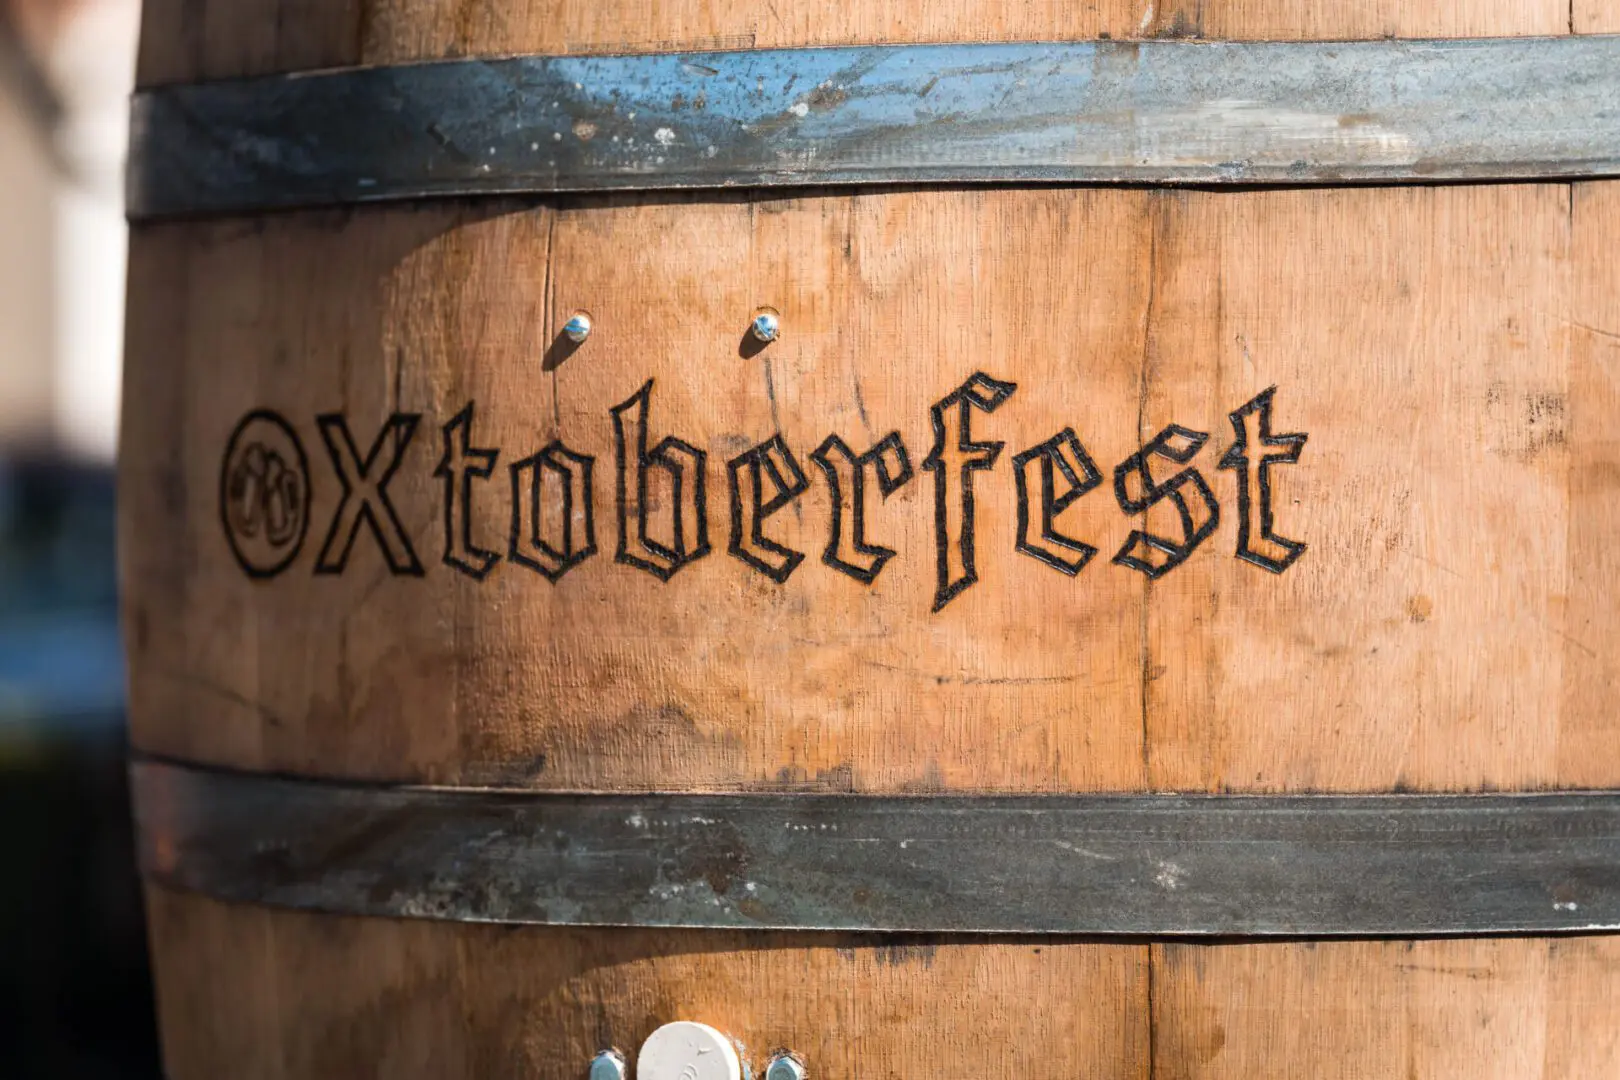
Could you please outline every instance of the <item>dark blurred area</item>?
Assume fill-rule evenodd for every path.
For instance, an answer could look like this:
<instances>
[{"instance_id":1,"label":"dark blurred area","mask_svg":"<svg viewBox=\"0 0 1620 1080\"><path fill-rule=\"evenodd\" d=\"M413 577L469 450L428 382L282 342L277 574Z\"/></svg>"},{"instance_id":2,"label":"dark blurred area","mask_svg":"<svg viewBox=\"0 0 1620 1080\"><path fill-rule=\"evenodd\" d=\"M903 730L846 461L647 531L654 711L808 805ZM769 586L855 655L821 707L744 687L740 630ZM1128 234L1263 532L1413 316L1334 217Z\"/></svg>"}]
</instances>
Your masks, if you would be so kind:
<instances>
[{"instance_id":1,"label":"dark blurred area","mask_svg":"<svg viewBox=\"0 0 1620 1080\"><path fill-rule=\"evenodd\" d=\"M160 1076L152 1000L126 790L122 663L116 610L112 471L109 467L38 460L0 460L0 851L6 852L6 869L0 877L0 940L5 941L0 992L0 1074L15 1078L127 1078Z\"/></svg>"},{"instance_id":2,"label":"dark blurred area","mask_svg":"<svg viewBox=\"0 0 1620 1080\"><path fill-rule=\"evenodd\" d=\"M119 185L139 0L0 0L0 706L0 1079L92 1080L161 1077L151 987L127 795L123 665L117 617L113 465L119 376L125 239Z\"/></svg>"}]
</instances>

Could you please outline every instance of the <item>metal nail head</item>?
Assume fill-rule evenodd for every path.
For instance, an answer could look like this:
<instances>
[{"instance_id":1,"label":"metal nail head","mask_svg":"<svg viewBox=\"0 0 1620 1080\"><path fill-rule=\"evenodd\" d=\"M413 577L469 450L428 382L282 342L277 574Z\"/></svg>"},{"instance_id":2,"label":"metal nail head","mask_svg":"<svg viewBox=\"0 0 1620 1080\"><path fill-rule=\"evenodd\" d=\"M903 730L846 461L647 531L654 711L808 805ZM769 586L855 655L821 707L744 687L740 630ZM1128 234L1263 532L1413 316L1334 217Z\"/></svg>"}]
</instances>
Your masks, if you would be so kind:
<instances>
[{"instance_id":1,"label":"metal nail head","mask_svg":"<svg viewBox=\"0 0 1620 1080\"><path fill-rule=\"evenodd\" d=\"M764 1080L805 1080L806 1072L804 1065L792 1054L784 1051L775 1055L767 1066Z\"/></svg>"},{"instance_id":2,"label":"metal nail head","mask_svg":"<svg viewBox=\"0 0 1620 1080\"><path fill-rule=\"evenodd\" d=\"M588 313L581 311L573 314L564 327L564 334L575 344L583 343L592 331L593 326L592 321Z\"/></svg>"},{"instance_id":3,"label":"metal nail head","mask_svg":"<svg viewBox=\"0 0 1620 1080\"><path fill-rule=\"evenodd\" d=\"M589 1080L625 1080L627 1074L625 1059L617 1050L609 1049L599 1052L592 1061L589 1072Z\"/></svg>"},{"instance_id":4,"label":"metal nail head","mask_svg":"<svg viewBox=\"0 0 1620 1080\"><path fill-rule=\"evenodd\" d=\"M763 343L768 344L777 340L780 334L780 316L774 309L764 308L754 314L751 324L751 332L755 339Z\"/></svg>"}]
</instances>

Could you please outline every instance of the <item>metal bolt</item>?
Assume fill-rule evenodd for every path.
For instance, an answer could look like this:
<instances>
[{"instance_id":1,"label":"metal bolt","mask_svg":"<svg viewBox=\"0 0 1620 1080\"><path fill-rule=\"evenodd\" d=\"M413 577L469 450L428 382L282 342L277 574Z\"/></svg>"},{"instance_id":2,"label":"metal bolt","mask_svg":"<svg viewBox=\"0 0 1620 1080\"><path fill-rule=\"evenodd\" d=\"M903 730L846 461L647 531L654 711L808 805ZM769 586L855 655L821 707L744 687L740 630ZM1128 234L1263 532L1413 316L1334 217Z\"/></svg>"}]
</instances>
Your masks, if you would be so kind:
<instances>
[{"instance_id":1,"label":"metal bolt","mask_svg":"<svg viewBox=\"0 0 1620 1080\"><path fill-rule=\"evenodd\" d=\"M777 1053L771 1060L766 1069L765 1080L805 1080L806 1072L804 1065L791 1052L783 1051Z\"/></svg>"},{"instance_id":2,"label":"metal bolt","mask_svg":"<svg viewBox=\"0 0 1620 1080\"><path fill-rule=\"evenodd\" d=\"M592 322L590 316L582 311L573 314L564 327L564 334L575 344L583 343L592 331Z\"/></svg>"},{"instance_id":3,"label":"metal bolt","mask_svg":"<svg viewBox=\"0 0 1620 1080\"><path fill-rule=\"evenodd\" d=\"M589 1072L589 1080L625 1080L627 1074L625 1059L617 1050L607 1049L599 1052L592 1061Z\"/></svg>"},{"instance_id":4,"label":"metal bolt","mask_svg":"<svg viewBox=\"0 0 1620 1080\"><path fill-rule=\"evenodd\" d=\"M751 323L751 334L760 342L768 344L777 340L780 334L780 318L776 311L766 308L756 312Z\"/></svg>"}]
</instances>

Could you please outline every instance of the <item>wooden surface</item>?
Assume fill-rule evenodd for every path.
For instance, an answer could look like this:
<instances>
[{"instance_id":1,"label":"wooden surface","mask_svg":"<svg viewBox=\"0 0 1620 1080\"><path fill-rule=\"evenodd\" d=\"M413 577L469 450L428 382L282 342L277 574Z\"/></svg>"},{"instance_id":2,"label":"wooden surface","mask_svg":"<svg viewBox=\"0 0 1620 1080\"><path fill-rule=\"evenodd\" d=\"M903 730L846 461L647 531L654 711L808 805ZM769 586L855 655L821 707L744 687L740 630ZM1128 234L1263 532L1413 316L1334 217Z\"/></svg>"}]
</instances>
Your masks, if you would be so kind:
<instances>
[{"instance_id":1,"label":"wooden surface","mask_svg":"<svg viewBox=\"0 0 1620 1080\"><path fill-rule=\"evenodd\" d=\"M1372 0L1348 4L1330 0L1105 0L1084 4L1042 0L1012 4L986 0L925 4L884 2L845 5L833 16L823 0L713 0L701 3L633 3L626 0L528 0L507 4L431 0L148 0L144 7L139 79L143 85L367 63L391 63L459 55L495 55L507 53L642 52L939 41L1057 40L1105 36L1330 40L1344 38L1557 35L1571 32L1570 0ZM1579 32L1599 32L1613 17L1601 13L1602 0L1575 0Z\"/></svg>"},{"instance_id":2,"label":"wooden surface","mask_svg":"<svg viewBox=\"0 0 1620 1080\"><path fill-rule=\"evenodd\" d=\"M1620 625L1615 606L1604 599L1599 582L1615 580L1620 567L1613 540L1620 523L1620 438L1614 419L1620 412L1620 386L1614 378L1620 364L1620 270L1608 241L1620 213L1620 186L1588 183L1574 187L1571 205L1575 292L1569 320L1573 364L1570 383L1571 419L1575 430L1588 433L1570 471L1569 496L1587 510L1571 520L1567 535L1570 557L1568 625L1573 647L1566 651L1563 700L1614 701L1620 696L1620 671L1612 651L1596 644ZM1602 761L1611 754L1614 743L1609 724L1594 718L1568 727L1559 739L1558 773L1571 784L1593 787L1613 784Z\"/></svg>"},{"instance_id":3,"label":"wooden surface","mask_svg":"<svg viewBox=\"0 0 1620 1080\"><path fill-rule=\"evenodd\" d=\"M1310 1076L1324 1080L1359 1080L1370 1077L1476 1077L1494 1080L1599 1078L1613 1074L1620 1050L1615 1034L1620 1016L1620 953L1613 938L1395 942L1329 942L1293 945L1153 946L1154 1030L1152 1076L1209 1079Z\"/></svg>"},{"instance_id":4,"label":"wooden surface","mask_svg":"<svg viewBox=\"0 0 1620 1080\"><path fill-rule=\"evenodd\" d=\"M1613 531L1620 449L1612 435L1620 326L1611 185L1237 193L1012 190L421 208L146 227L133 236L122 509L135 746L186 760L304 774L591 790L1470 790L1615 786ZM818 1076L1610 1078L1620 1060L1620 962L1611 939L1195 945L961 940L928 943L672 932L510 930L271 913L149 892L168 1065L175 1077L578 1077L599 1045L632 1045L664 1019L703 1019L742 1037L756 1067L777 1043L802 1050ZM833 20L819 3L506 6L151 0L141 56L144 83L467 53L1150 35L1331 38L1620 31L1597 2L1247 3L858 7ZM976 474L979 581L934 614L933 474L868 505L872 538L899 552L870 589L820 563L829 503L809 451L835 431L858 449L897 429L919 467L932 442L928 407L977 370L1020 386L974 433L1007 444L994 469ZM1014 551L1012 456L1072 424L1104 475L1172 421L1211 435L1196 463L1223 507L1220 528L1187 563L1154 582L1108 561L1132 528L1107 483L1063 512L1061 526L1102 551L1075 579ZM508 465L559 435L596 459L598 554L554 584L506 559L479 583L443 565L441 426L475 400L475 445L502 449L474 525L479 544L506 554ZM666 582L614 561L610 408L650 378L653 440L671 432L709 451L711 554ZM314 521L298 559L273 581L249 581L231 557L218 514L220 460L233 424L258 406L285 412L311 458ZM314 416L342 411L363 451L393 410L424 415L390 489L425 573L393 577L364 529L343 575L311 574L339 493ZM1227 414L1275 383L1275 433L1309 433L1298 463L1275 468L1277 531L1310 546L1281 576L1235 559L1238 471L1214 467L1234 434ZM778 586L727 553L725 461L780 430L806 470L810 489L768 531L809 557ZM760 303L782 309L785 337L759 354L740 356L745 321ZM573 308L589 308L598 329L572 356L552 346Z\"/></svg>"},{"instance_id":5,"label":"wooden surface","mask_svg":"<svg viewBox=\"0 0 1620 1080\"><path fill-rule=\"evenodd\" d=\"M482 1080L579 1080L596 1049L615 1043L629 1049L671 1016L705 1021L739 1038L756 1074L778 1045L799 1049L818 1076L966 1080L1022 1077L1366 1080L1474 1076L1496 1080L1600 1080L1612 1076L1620 1045L1620 951L1610 938L1183 946L1106 945L1062 940L941 939L648 931L576 931L369 920L257 910L148 889L149 921L162 950L157 982L171 1076L178 1080L229 1075L251 1080L371 1076Z\"/></svg>"},{"instance_id":6,"label":"wooden surface","mask_svg":"<svg viewBox=\"0 0 1620 1080\"><path fill-rule=\"evenodd\" d=\"M1566 732L1595 746L1614 736L1603 626L1617 579L1570 544L1599 546L1607 488L1574 482L1609 439L1602 409L1571 387L1606 379L1606 315L1571 239L1602 246L1604 213L1574 228L1567 186L1541 185L1218 194L1117 191L920 192L778 201L624 201L576 209L438 208L141 229L136 247L126 446L126 558L136 742L146 751L234 767L344 777L586 790L1457 790L1615 785L1614 757L1581 751L1560 767ZM1210 436L1195 464L1225 513L1219 529L1185 563L1156 580L1109 561L1141 520L1123 514L1108 483L1061 513L1060 526L1102 552L1074 578L1017 551L1012 455L1072 427L1105 474L1171 422ZM494 477L473 490L473 540L504 555L513 511L507 467L557 438L595 459L597 554L554 583L505 557L479 582L443 564L442 426L474 402L473 445L500 449ZM708 451L710 554L665 581L615 560L613 408L651 378L651 441L672 433ZM296 563L272 581L250 580L231 559L217 509L222 452L239 416L273 407L301 434L314 492L310 534ZM930 408L978 370L1019 386L995 413L974 413L974 438L1006 441L1001 462L974 476L978 581L937 612ZM364 528L341 575L312 573L341 492L314 418L340 412L364 451L393 411L423 415L388 491L424 568L422 577L394 577ZM917 475L888 500L868 496L871 535L898 552L870 587L820 562L830 529L829 489L808 456L829 433L863 450L892 429L905 438ZM1298 464L1273 466L1275 528L1310 548L1280 575L1237 558L1239 475L1215 464L1235 438L1228 414L1275 384L1274 431L1309 434ZM725 460L779 431L814 483L766 532L808 558L780 585L730 554ZM584 346L547 372L547 345L574 308L590 309L598 328ZM750 312L761 303L782 309L784 338L755 357L738 355ZM1161 503L1153 529L1180 534Z\"/></svg>"},{"instance_id":7,"label":"wooden surface","mask_svg":"<svg viewBox=\"0 0 1620 1080\"><path fill-rule=\"evenodd\" d=\"M1063 1076L1099 1080L1144 1076L1148 1057L1146 949L1028 939L992 945L985 940L687 932L539 931L301 915L232 907L150 889L149 918L166 954L158 985L174 1079L231 1075L254 1079L379 1076L480 1080L580 1080L597 1049L615 1044L631 1053L659 1025L675 1017L714 1023L739 1040L758 1077L772 1050L792 1045L825 1077ZM324 971L320 994L309 994L313 971ZM1062 1008L1031 1008L1031 1001L1062 1002Z\"/></svg>"},{"instance_id":8,"label":"wooden surface","mask_svg":"<svg viewBox=\"0 0 1620 1080\"><path fill-rule=\"evenodd\" d=\"M1602 0L1571 0L1572 30L1577 33L1591 34L1620 32L1620 10Z\"/></svg>"},{"instance_id":9,"label":"wooden surface","mask_svg":"<svg viewBox=\"0 0 1620 1080\"><path fill-rule=\"evenodd\" d=\"M560 211L510 206L382 211L145 228L136 236L125 464L125 551L136 746L189 760L298 773L563 788L933 790L1390 790L1614 786L1608 527L1614 445L1607 420L1620 314L1605 240L1618 209L1608 185L1236 194L1018 191L592 205ZM612 506L597 521L601 553L554 584L508 563L477 583L443 566L438 425L475 399L478 443L528 454L558 433L597 458L603 505L613 457L606 411L652 376L654 439L673 431L723 459L778 428L801 456L830 430L856 443L896 427L919 463L930 442L926 406L979 367L1021 387L974 431L1009 442L1001 463L977 477L980 582L934 614L930 474L871 506L871 529L899 552L870 590L817 562L828 519L824 489L769 520L773 537L813 554L779 587L729 555L722 502L710 511L714 553L665 582L613 561ZM1501 1075L1606 1076L1614 1057L1599 1039L1620 988L1606 942L1423 943L1437 971L1407 970L1408 944L1156 946L1149 992L1142 945L1087 946L1096 991L1037 1000L1152 1001L1156 1075L1382 1075L1458 1075L1485 1061ZM1100 488L1060 519L1104 552L1072 580L1013 550L1011 454L1071 423L1105 471L1171 420L1231 442L1228 411L1275 382L1278 430L1310 433L1298 465L1278 468L1278 530L1313 546L1281 576L1234 559L1234 473L1197 458L1228 516L1203 550L1154 584L1107 560L1133 525ZM221 447L238 415L268 404L294 418L319 468L316 411L345 410L363 448L395 407L427 416L390 490L426 567L422 578L393 578L365 532L342 576L309 573L337 489L317 471L312 536L295 566L271 582L249 582L228 555L215 504ZM204 1075L240 1039L303 1044L264 1024L260 998L175 989L217 954L156 922L175 1075ZM285 1076L344 1075L395 1026L354 1024L350 998L322 991L276 1024L336 1024L353 1042L317 1043ZM455 953L472 929L377 924L391 965ZM1096 1075L1144 1075L1140 1011L1087 1027L1108 1037ZM253 915L276 926L259 963L322 951L328 919ZM813 940L792 1025L821 1021L821 977L881 993L822 967L840 946ZM975 943L992 996L1037 979L1014 946ZM550 334L575 306L589 306L599 327L584 347L545 372ZM749 360L737 355L743 322L764 301L782 308L784 339ZM983 1048L1069 1014L1041 1008L1036 1017L976 1010ZM895 1011L862 1052L886 1061L919 1025ZM705 1013L751 1034L759 983ZM600 932L601 948L678 949L685 935ZM499 549L508 503L495 485L474 536ZM503 999L514 990L494 961L472 965ZM206 907L227 924L248 914L169 897L174 912ZM582 1001L623 992L591 975ZM239 977L233 967L199 980L216 991ZM673 991L658 1001L669 1016L690 1012ZM950 1076L983 1074L970 1054Z\"/></svg>"}]
</instances>

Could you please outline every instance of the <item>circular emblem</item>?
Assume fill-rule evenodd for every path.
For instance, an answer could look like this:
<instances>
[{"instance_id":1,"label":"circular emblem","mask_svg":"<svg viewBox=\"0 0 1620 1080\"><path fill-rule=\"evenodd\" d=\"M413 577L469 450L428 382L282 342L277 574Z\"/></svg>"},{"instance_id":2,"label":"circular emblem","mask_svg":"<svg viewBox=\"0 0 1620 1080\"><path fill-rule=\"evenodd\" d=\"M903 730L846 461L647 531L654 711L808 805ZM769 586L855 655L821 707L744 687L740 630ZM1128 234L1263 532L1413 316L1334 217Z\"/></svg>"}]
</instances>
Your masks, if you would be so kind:
<instances>
[{"instance_id":1,"label":"circular emblem","mask_svg":"<svg viewBox=\"0 0 1620 1080\"><path fill-rule=\"evenodd\" d=\"M257 409L245 415L232 432L225 451L220 476L220 515L226 538L239 565L252 578L273 578L293 562L302 546L309 525L309 471L306 455L297 435L285 419L271 410Z\"/></svg>"}]
</instances>

